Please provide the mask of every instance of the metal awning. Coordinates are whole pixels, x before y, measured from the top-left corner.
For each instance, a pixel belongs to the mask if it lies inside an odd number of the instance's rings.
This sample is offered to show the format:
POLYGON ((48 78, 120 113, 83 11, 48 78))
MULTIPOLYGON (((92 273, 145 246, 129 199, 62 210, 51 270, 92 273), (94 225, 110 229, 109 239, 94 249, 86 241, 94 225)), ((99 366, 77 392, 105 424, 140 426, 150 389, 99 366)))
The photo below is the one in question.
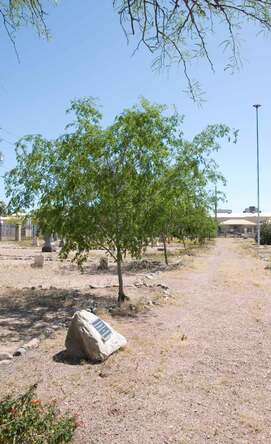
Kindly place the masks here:
POLYGON ((257 223, 253 222, 243 219, 228 219, 228 220, 221 222, 220 225, 225 226, 238 226, 236 225, 243 226, 256 226, 256 224, 257 223))

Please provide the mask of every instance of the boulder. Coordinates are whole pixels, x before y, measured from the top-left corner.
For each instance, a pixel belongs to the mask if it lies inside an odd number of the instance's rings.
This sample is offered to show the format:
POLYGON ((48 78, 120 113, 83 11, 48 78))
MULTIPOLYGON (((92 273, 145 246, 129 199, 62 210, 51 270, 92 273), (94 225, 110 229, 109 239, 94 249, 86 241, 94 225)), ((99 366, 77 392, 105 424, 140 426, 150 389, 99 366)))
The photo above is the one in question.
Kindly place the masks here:
POLYGON ((45 241, 43 246, 42 248, 42 252, 54 252, 56 251, 54 247, 53 248, 51 241, 52 243, 51 235, 45 235, 44 237, 44 241, 45 241))
POLYGON ((37 268, 42 268, 44 265, 44 256, 42 255, 38 255, 34 257, 34 264, 33 262, 32 267, 37 268))
POLYGON ((108 258, 106 257, 101 257, 99 263, 98 268, 97 266, 97 270, 102 271, 107 271, 109 269, 108 258))
POLYGON ((120 348, 125 346, 127 343, 126 339, 112 328, 111 326, 89 311, 85 310, 81 310, 76 312, 73 317, 68 331, 65 343, 67 353, 71 358, 78 359, 86 359, 92 362, 101 362, 107 359, 109 356, 120 348))

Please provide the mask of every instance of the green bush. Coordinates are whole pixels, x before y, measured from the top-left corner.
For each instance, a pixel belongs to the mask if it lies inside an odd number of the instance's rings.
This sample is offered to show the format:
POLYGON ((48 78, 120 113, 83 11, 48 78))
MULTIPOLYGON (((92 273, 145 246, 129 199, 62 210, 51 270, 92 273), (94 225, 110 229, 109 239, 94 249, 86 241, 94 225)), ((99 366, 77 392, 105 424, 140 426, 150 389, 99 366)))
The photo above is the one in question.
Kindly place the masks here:
POLYGON ((3 399, 0 403, 0 443, 7 444, 58 444, 67 443, 71 441, 74 432, 78 424, 74 416, 64 415, 60 415, 55 402, 44 404, 39 400, 34 397, 35 393, 36 385, 32 385, 26 393, 15 398, 9 396, 3 399))
MULTIPOLYGON (((263 245, 271 245, 271 223, 263 223, 260 228, 260 244, 263 245)), ((256 242, 257 240, 257 234, 256 236, 256 242)))

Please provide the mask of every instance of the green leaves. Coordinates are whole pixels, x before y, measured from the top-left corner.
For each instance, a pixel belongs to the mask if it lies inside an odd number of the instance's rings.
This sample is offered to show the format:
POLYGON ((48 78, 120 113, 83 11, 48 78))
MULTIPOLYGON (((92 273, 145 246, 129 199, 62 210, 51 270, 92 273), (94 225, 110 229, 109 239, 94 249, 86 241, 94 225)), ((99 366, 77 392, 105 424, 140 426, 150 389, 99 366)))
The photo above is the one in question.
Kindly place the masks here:
POLYGON ((0 442, 7 444, 20 444, 24 443, 33 444, 56 444, 67 443, 71 441, 75 430, 80 424, 75 417, 67 414, 61 415, 56 406, 55 402, 43 404, 41 400, 36 399, 35 392, 37 384, 35 384, 28 389, 25 393, 15 398, 7 397, 1 400, 0 405, 0 442))
POLYGON ((68 132, 55 140, 47 140, 39 135, 25 137, 17 142, 17 166, 6 175, 6 191, 10 198, 9 209, 15 212, 29 212, 35 217, 44 233, 57 233, 66 241, 61 255, 65 257, 72 251, 78 264, 82 262, 91 248, 103 248, 116 260, 121 261, 127 252, 136 257, 140 255, 144 246, 152 239, 158 236, 205 236, 207 232, 199 228, 209 219, 208 212, 211 202, 208 190, 210 184, 225 180, 218 171, 213 155, 219 148, 219 139, 231 136, 231 130, 224 125, 210 125, 191 141, 185 141, 180 127, 183 117, 161 105, 153 105, 145 99, 141 99, 139 104, 117 116, 112 124, 106 128, 101 127, 101 114, 93 99, 84 98, 71 103, 69 112, 74 114, 74 120, 68 127, 68 132))

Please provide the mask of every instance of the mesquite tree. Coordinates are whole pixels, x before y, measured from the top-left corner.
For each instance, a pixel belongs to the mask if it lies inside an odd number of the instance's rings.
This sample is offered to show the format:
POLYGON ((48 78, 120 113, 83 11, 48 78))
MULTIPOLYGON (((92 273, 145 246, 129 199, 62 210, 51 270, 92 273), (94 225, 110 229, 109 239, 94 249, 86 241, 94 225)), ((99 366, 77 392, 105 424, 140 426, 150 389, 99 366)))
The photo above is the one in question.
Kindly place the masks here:
POLYGON ((16 149, 17 166, 6 175, 6 191, 10 199, 9 210, 15 212, 28 212, 39 221, 39 225, 44 233, 56 233, 65 241, 61 251, 62 258, 73 252, 76 261, 80 264, 85 260, 90 249, 101 248, 113 257, 117 264, 119 287, 118 302, 123 302, 125 297, 122 273, 122 262, 128 252, 133 257, 139 257, 144 247, 154 238, 161 235, 165 238, 178 232, 177 228, 181 222, 185 202, 190 201, 185 213, 189 220, 189 209, 198 216, 196 220, 200 225, 200 217, 207 214, 208 207, 204 201, 210 181, 221 179, 212 156, 213 151, 219 149, 218 139, 230 134, 229 128, 223 125, 211 125, 190 142, 184 141, 180 128, 182 117, 175 112, 171 115, 164 106, 151 104, 143 98, 138 105, 118 115, 110 126, 102 128, 101 121, 102 115, 92 99, 85 99, 72 101, 70 110, 75 116, 66 133, 55 140, 47 140, 39 135, 25 137, 18 141, 16 149), (195 211, 201 207, 203 212, 195 211))
MULTIPOLYGON (((182 66, 187 82, 189 93, 194 100, 199 98, 201 91, 198 79, 193 77, 193 60, 205 59, 213 72, 216 64, 209 48, 212 41, 225 53, 225 68, 231 71, 240 65, 240 44, 242 32, 247 25, 254 25, 256 34, 262 32, 269 33, 271 29, 271 0, 116 0, 112 0, 113 7, 120 17, 120 23, 127 39, 135 38, 136 49, 143 45, 154 57, 154 67, 159 68, 177 63, 182 66)), ((49 4, 57 4, 58 0, 0 0, 0 20, 16 51, 15 39, 17 29, 22 26, 29 25, 35 28, 39 35, 49 36, 46 20, 47 15, 46 10, 49 4)), ((89 6, 89 18, 91 22, 92 6, 89 6)))
POLYGON ((186 238, 197 239, 201 242, 213 234, 215 227, 210 216, 213 202, 212 184, 225 184, 225 180, 219 171, 218 166, 214 158, 214 153, 220 149, 220 140, 225 138, 235 143, 237 139, 237 131, 232 131, 227 125, 210 125, 193 138, 190 142, 181 137, 176 139, 174 145, 175 149, 164 173, 159 179, 159 184, 152 200, 151 219, 154 225, 149 226, 152 232, 156 231, 156 235, 163 240, 165 262, 168 263, 166 239, 173 236, 179 238, 184 242, 186 238))
POLYGON ((215 68, 215 61, 210 48, 212 42, 222 49, 225 56, 225 70, 233 71, 240 66, 240 47, 242 32, 247 25, 254 25, 256 36, 259 31, 269 33, 271 29, 271 0, 127 0, 112 0, 120 16, 120 21, 127 39, 134 38, 138 47, 143 46, 154 56, 154 68, 167 67, 175 63, 181 65, 187 82, 187 90, 191 97, 195 100, 200 98, 201 90, 198 80, 193 77, 193 62, 203 58, 214 72, 215 68))
POLYGON ((113 124, 103 130, 101 126, 101 114, 91 99, 85 99, 72 102, 70 111, 75 112, 75 119, 67 134, 55 140, 49 141, 38 135, 25 137, 17 143, 17 165, 6 177, 7 194, 11 197, 10 206, 14 211, 33 211, 43 232, 56 232, 66 241, 61 253, 64 258, 71 252, 75 252, 75 260, 81 263, 90 249, 95 248, 103 249, 114 258, 117 264, 119 284, 119 303, 125 299, 122 275, 122 261, 128 251, 134 258, 140 255, 142 248, 148 241, 150 229, 146 230, 146 221, 152 207, 152 201, 161 177, 170 158, 178 128, 178 115, 163 115, 164 107, 152 104, 142 99, 139 105, 125 111, 114 119, 113 124))

